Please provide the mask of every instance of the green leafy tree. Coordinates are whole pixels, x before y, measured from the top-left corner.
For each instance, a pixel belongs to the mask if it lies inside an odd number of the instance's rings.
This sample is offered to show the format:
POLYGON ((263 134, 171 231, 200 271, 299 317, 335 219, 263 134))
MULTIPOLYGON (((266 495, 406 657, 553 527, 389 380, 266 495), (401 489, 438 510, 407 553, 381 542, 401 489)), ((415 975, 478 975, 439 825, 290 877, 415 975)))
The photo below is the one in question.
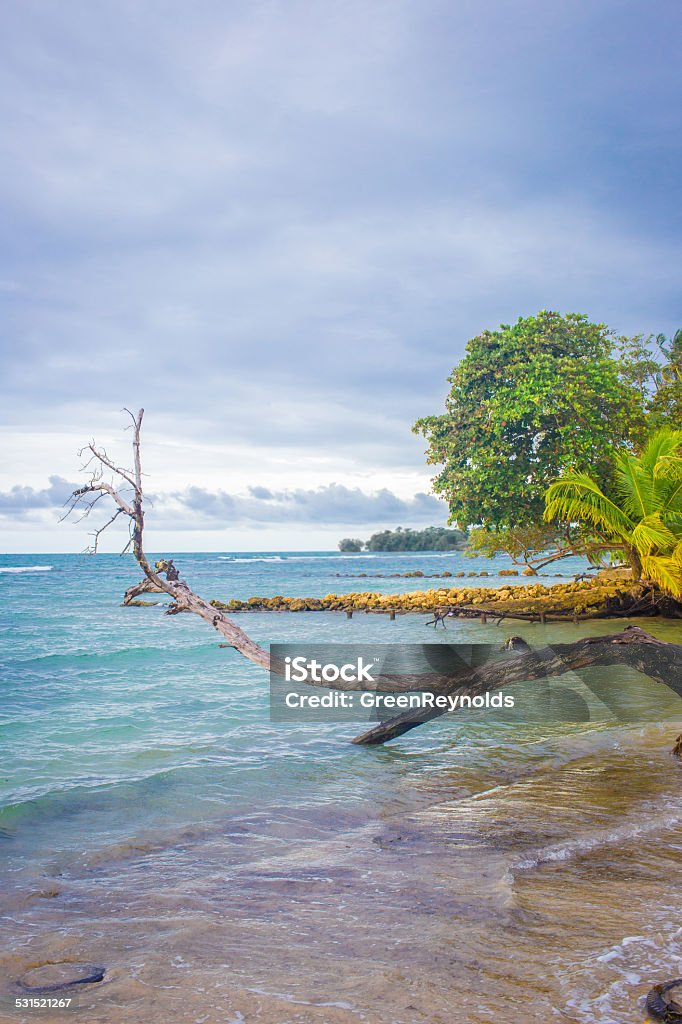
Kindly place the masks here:
POLYGON ((621 557, 630 565, 635 579, 648 581, 675 597, 682 597, 682 431, 664 427, 653 435, 639 456, 625 449, 617 452, 611 489, 606 494, 596 479, 585 473, 569 473, 548 488, 544 518, 549 522, 582 523, 595 532, 617 557, 621 557))
POLYGON ((623 357, 619 358, 616 340, 604 325, 593 324, 583 315, 543 311, 495 331, 486 331, 468 342, 465 356, 452 372, 445 414, 419 419, 413 429, 428 438, 427 461, 443 467, 434 480, 434 490, 448 500, 451 522, 463 528, 477 523, 491 529, 536 525, 542 522, 545 493, 550 482, 569 470, 590 468, 601 486, 607 482, 612 471, 613 445, 637 441, 646 433, 641 385, 624 371, 623 357))
POLYGON ((362 540, 355 538, 345 538, 338 542, 338 548, 340 552, 352 552, 354 553, 359 552, 364 548, 364 543, 362 540))
MULTIPOLYGON (((638 335, 631 338, 620 337, 615 340, 615 355, 618 361, 621 380, 630 385, 637 391, 642 409, 649 413, 652 400, 661 382, 661 362, 654 349, 654 341, 653 336, 646 337, 638 335)), ((660 351, 661 335, 655 342, 660 351)))
POLYGON ((374 533, 366 543, 365 547, 371 551, 440 551, 457 550, 463 547, 466 540, 466 533, 459 530, 442 527, 428 527, 423 530, 415 530, 399 527, 394 530, 386 530, 374 533))

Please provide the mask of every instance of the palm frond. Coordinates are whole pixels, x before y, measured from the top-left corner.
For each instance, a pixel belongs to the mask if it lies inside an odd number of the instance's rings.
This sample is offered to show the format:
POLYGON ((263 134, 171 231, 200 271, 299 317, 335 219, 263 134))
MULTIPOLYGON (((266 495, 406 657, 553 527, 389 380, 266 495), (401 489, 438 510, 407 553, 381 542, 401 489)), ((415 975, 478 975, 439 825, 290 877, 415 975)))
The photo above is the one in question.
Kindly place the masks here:
POLYGON ((648 555, 656 552, 660 555, 669 555, 674 551, 678 539, 676 535, 663 521, 660 514, 656 513, 642 519, 634 528, 631 535, 631 544, 640 555, 648 555))
POLYGON ((546 506, 544 516, 546 521, 559 520, 563 522, 588 522, 610 538, 628 539, 635 523, 612 501, 604 494, 598 484, 585 473, 571 473, 550 485, 545 497, 546 506))
POLYGON ((584 473, 570 473, 553 483, 546 492, 544 519, 564 522, 588 524, 617 552, 620 548, 639 574, 639 562, 646 578, 675 596, 682 596, 682 430, 663 428, 652 436, 641 455, 637 456, 625 449, 615 454, 614 493, 610 496, 604 493, 596 481, 584 473))
POLYGON ((682 481, 678 482, 667 492, 665 502, 666 512, 670 514, 674 514, 682 512, 682 481))
POLYGON ((682 563, 671 557, 647 556, 642 559, 642 574, 648 580, 656 584, 662 589, 674 597, 682 597, 682 563))
POLYGON ((617 456, 616 463, 615 486, 621 500, 623 508, 627 515, 636 520, 656 512, 662 507, 663 501, 662 496, 656 487, 653 475, 643 470, 637 457, 627 453, 622 453, 617 456))
POLYGON ((660 460, 676 455, 682 446, 682 430, 675 430, 668 427, 662 427, 652 435, 639 457, 639 461, 644 471, 653 475, 660 460))
POLYGON ((679 455, 665 455, 658 460, 653 470, 654 479, 669 479, 674 481, 682 479, 682 457, 679 455))

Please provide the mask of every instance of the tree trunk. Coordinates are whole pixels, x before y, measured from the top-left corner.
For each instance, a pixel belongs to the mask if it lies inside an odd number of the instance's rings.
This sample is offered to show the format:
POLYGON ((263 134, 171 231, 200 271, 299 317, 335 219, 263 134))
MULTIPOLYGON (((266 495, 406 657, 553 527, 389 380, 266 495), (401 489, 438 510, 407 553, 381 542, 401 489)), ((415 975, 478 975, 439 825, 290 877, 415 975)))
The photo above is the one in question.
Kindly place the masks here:
MULTIPOLYGON (((122 468, 114 463, 103 448, 98 448, 93 441, 79 454, 87 453, 86 465, 95 464, 90 481, 73 492, 65 517, 79 507, 86 517, 104 494, 114 501, 115 511, 110 520, 94 532, 94 542, 90 550, 96 554, 100 535, 121 515, 129 519, 130 529, 129 540, 124 549, 124 553, 131 548, 147 582, 130 588, 138 593, 149 592, 164 592, 176 601, 168 612, 190 612, 199 616, 211 626, 234 648, 250 660, 269 671, 270 655, 223 613, 192 591, 188 584, 179 579, 179 574, 171 560, 160 561, 152 568, 143 547, 144 519, 144 497, 142 483, 141 452, 141 432, 144 410, 140 409, 136 415, 126 409, 132 420, 132 439, 133 469, 122 468), (103 477, 105 472, 113 474, 114 483, 110 483, 103 477), (132 490, 132 498, 127 497, 128 490, 132 490)), ((135 595, 129 589, 123 603, 129 603, 135 595)))
MULTIPOLYGON (((521 642, 525 651, 519 655, 510 650, 509 657, 498 663, 492 663, 470 671, 466 684, 461 677, 452 678, 449 685, 438 688, 438 693, 478 695, 523 681, 561 675, 567 672, 600 665, 622 665, 634 669, 668 686, 682 696, 682 646, 658 640, 638 627, 630 626, 619 634, 583 639, 574 643, 531 649, 521 642)), ((381 744, 393 739, 428 721, 448 712, 435 708, 419 712, 407 711, 380 724, 355 738, 353 742, 360 745, 381 744)))

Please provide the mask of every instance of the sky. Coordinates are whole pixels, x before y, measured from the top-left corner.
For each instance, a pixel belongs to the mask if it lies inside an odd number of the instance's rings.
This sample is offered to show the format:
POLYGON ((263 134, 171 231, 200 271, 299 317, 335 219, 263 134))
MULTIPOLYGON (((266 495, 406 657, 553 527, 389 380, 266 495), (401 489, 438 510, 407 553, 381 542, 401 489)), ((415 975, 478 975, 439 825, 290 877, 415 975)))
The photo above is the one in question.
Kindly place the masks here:
MULTIPOLYGON (((434 470, 424 462, 424 440, 410 432, 415 418, 442 411, 449 374, 471 336, 544 309, 582 312, 624 334, 673 333, 681 324, 681 5, 671 0, 524 0, 249 0, 143 0, 4 0, 0 38, 0 411, 0 552, 79 551, 98 522, 58 523, 61 504, 82 478, 77 451, 93 438, 128 463, 125 407, 145 409, 143 459, 150 499, 146 542, 149 550, 331 550, 342 536, 368 537, 376 528, 446 524, 447 508, 428 492, 434 470)), ((103 550, 119 549, 123 536, 111 531, 103 550)))

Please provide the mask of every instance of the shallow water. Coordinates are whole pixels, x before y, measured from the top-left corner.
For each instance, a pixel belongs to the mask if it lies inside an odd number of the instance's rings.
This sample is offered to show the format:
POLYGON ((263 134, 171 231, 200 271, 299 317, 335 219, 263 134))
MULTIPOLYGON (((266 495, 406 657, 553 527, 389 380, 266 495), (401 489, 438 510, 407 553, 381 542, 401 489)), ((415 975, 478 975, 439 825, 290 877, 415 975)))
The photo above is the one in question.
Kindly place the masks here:
MULTIPOLYGON (((226 650, 197 619, 163 616, 162 609, 122 609, 121 592, 139 576, 128 559, 43 556, 4 556, 0 568, 46 567, 2 574, 2 771, 0 775, 0 875, 7 918, 0 953, 5 995, 12 981, 34 963, 63 958, 107 964, 106 981, 80 993, 81 1020, 106 1021, 406 1022, 574 1021, 625 1024, 643 1021, 641 999, 652 984, 681 974, 682 928, 679 921, 682 812, 679 765, 667 753, 682 725, 667 710, 664 722, 476 726, 446 715, 382 749, 352 747, 347 725, 275 725, 268 722, 267 680, 258 669, 226 650)), ((196 588, 209 597, 247 597, 254 593, 323 595, 331 590, 416 588, 425 581, 336 579, 351 558, 292 557, 277 561, 182 555, 177 562, 196 588)), ((436 634, 425 627, 426 616, 382 617, 262 614, 239 620, 262 642, 298 639, 372 642, 442 640, 489 641, 505 635, 499 628, 461 621, 436 634)), ((379 556, 352 571, 458 570, 460 557, 412 555, 379 556)), ((513 626, 533 644, 610 631, 611 624, 513 626)), ((644 706, 648 683, 632 672, 620 680, 631 704, 644 706)), ((682 627, 669 623, 648 623, 651 632, 682 642, 682 627)))

